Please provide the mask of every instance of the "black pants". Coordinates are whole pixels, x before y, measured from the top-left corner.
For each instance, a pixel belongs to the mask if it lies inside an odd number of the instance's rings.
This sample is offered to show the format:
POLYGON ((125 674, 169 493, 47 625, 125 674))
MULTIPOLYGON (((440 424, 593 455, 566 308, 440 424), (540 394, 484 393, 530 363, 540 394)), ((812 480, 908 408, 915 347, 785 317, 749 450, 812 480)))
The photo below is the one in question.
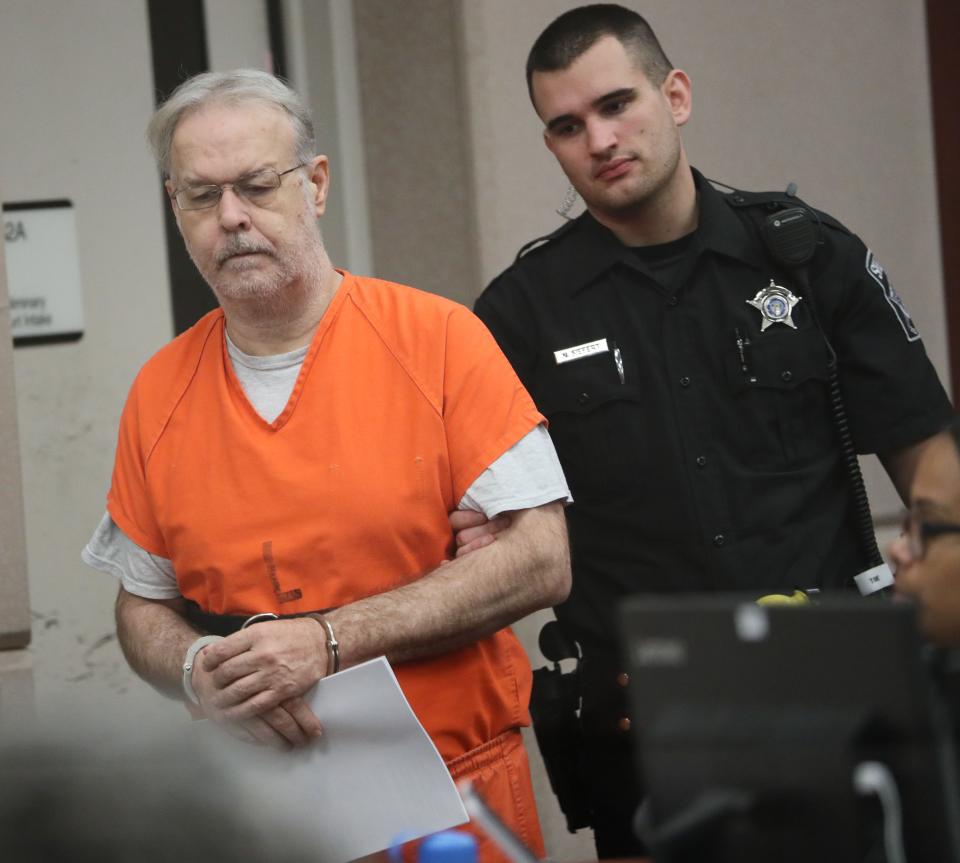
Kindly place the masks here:
POLYGON ((641 801, 640 785, 637 778, 633 747, 628 739, 587 737, 583 740, 581 767, 584 785, 589 796, 598 858, 602 859, 646 856, 647 849, 634 833, 633 824, 635 813, 641 801))
POLYGON ((641 794, 631 736, 621 728, 628 713, 627 694, 620 663, 608 650, 587 647, 578 639, 583 649, 576 676, 563 675, 563 683, 555 670, 539 669, 535 674, 531 711, 542 753, 569 824, 576 826, 589 822, 594 830, 598 859, 646 856, 646 847, 635 835, 633 825, 641 794), (576 714, 579 703, 579 720, 576 714))
POLYGON ((580 665, 581 715, 581 754, 580 765, 583 784, 589 798, 598 857, 602 859, 645 856, 648 850, 634 833, 634 817, 642 796, 632 736, 619 727, 620 718, 629 715, 626 689, 618 683, 621 667, 617 660, 599 652, 586 649, 580 665))

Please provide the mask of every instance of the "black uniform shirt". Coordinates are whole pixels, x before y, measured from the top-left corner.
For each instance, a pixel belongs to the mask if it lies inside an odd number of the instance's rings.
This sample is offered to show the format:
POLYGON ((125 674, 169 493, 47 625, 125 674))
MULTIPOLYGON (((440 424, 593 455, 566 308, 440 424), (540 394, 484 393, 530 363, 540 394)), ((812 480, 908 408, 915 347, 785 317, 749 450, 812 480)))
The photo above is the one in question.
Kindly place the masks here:
MULTIPOLYGON (((575 588, 557 616, 579 639, 610 647, 614 640, 616 599, 629 593, 705 590, 751 590, 761 594, 798 588, 849 586, 865 565, 852 515, 848 477, 842 464, 827 383, 829 351, 797 275, 771 265, 760 239, 759 224, 784 195, 721 194, 694 171, 699 203, 698 231, 660 249, 630 249, 586 213, 498 276, 475 305, 546 417, 575 500, 568 510, 575 588), (761 331, 761 312, 747 303, 772 280, 801 298, 791 313, 796 329, 778 322, 761 331), (600 345, 570 353, 582 356, 561 363, 555 353, 602 341, 600 345)), ((820 212, 819 245, 809 271, 821 323, 838 358, 839 378, 854 443, 859 452, 888 452, 935 434, 953 412, 910 319, 882 269, 861 241, 820 212)))

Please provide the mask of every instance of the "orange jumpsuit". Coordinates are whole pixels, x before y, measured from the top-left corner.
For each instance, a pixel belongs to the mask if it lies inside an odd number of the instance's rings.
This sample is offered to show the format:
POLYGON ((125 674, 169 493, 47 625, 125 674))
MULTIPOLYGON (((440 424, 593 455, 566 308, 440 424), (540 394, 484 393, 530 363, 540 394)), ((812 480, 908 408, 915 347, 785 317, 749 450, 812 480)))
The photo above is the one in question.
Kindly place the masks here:
MULTIPOLYGON (((289 613, 336 607, 401 586, 438 566, 451 550, 447 516, 480 473, 543 419, 484 326, 466 309, 447 300, 395 284, 347 274, 315 333, 287 406, 272 424, 262 419, 248 402, 226 353, 223 311, 214 310, 160 351, 140 370, 123 411, 108 509, 117 526, 144 550, 171 559, 181 594, 209 612, 222 614, 289 613)), ((479 790, 539 854, 543 849, 519 727, 527 724, 531 671, 522 647, 508 628, 459 650, 430 659, 402 664, 394 669, 407 698, 454 774, 477 776, 479 790)))

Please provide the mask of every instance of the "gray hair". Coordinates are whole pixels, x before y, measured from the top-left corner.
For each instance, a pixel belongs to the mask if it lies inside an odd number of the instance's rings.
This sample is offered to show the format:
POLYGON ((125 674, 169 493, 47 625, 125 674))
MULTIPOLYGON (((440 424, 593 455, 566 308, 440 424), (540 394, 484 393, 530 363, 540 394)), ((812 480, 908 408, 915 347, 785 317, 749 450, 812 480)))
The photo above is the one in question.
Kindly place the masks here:
POLYGON ((296 159, 301 162, 309 161, 315 155, 316 147, 313 123, 309 112, 298 94, 282 80, 266 72, 254 69, 239 69, 228 72, 206 72, 190 78, 181 84, 155 112, 147 128, 147 137, 154 156, 165 179, 169 177, 172 139, 178 124, 187 115, 210 103, 234 104, 247 101, 256 101, 280 107, 288 115, 296 137, 296 159))

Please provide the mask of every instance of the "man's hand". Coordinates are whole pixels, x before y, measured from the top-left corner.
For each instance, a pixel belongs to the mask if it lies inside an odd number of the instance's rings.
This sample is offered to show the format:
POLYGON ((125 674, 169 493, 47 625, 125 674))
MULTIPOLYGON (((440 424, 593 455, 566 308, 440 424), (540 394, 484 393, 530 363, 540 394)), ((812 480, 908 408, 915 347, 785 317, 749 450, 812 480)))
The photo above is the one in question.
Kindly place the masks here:
POLYGON ((502 514, 491 520, 487 520, 484 514, 473 510, 456 510, 449 515, 450 526, 454 532, 457 549, 455 557, 460 557, 495 542, 496 534, 510 526, 510 517, 506 514, 502 514))
MULTIPOLYGON (((286 749, 308 744, 322 733, 321 725, 301 696, 318 676, 326 672, 326 637, 321 626, 311 619, 260 624, 200 650, 193 661, 192 682, 201 705, 186 704, 194 718, 206 717, 221 724, 230 733, 242 739, 286 749), (263 646, 258 626, 281 627, 281 639, 300 638, 300 647, 272 654, 262 662, 275 660, 284 662, 283 683, 291 692, 288 697, 265 698, 262 713, 237 711, 230 698, 235 694, 230 680, 225 687, 219 682, 229 676, 217 661, 218 676, 202 667, 213 646, 228 645, 220 657, 220 661, 242 649, 256 648, 267 654, 270 646, 263 646), (300 692, 292 693, 290 668, 299 669, 300 692), (320 668, 311 674, 308 669, 312 659, 320 668), (240 635, 257 636, 241 641, 240 635)), ((151 600, 127 592, 121 587, 118 592, 116 611, 118 639, 126 657, 136 672, 162 692, 173 698, 183 698, 181 679, 183 658, 190 644, 203 634, 185 621, 184 600, 151 600)))
POLYGON ((304 747, 310 744, 322 734, 322 728, 315 716, 302 698, 289 699, 261 716, 235 723, 213 715, 207 717, 214 721, 218 721, 227 733, 246 742, 265 745, 282 751, 304 747))
POLYGON ((262 743, 298 746, 309 742, 321 733, 321 725, 301 696, 326 674, 326 634, 316 621, 308 619, 260 622, 205 648, 200 653, 193 674, 194 688, 207 715, 217 722, 237 722, 255 739, 262 743))

